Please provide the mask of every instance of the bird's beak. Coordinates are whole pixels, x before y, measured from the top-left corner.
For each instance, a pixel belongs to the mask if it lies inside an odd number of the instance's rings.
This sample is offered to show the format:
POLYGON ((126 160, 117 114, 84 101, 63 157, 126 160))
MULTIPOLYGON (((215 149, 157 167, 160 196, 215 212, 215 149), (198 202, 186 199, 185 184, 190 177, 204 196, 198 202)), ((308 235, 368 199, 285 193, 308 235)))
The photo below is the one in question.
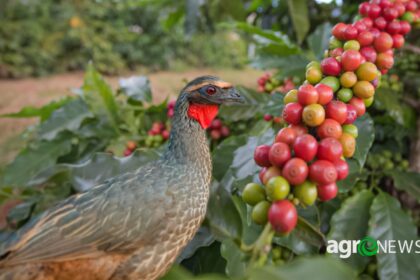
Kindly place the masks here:
POLYGON ((225 104, 226 103, 244 103, 245 101, 245 100, 240 94, 238 90, 234 87, 230 87, 230 88, 224 90, 224 92, 220 97, 221 102, 225 104))

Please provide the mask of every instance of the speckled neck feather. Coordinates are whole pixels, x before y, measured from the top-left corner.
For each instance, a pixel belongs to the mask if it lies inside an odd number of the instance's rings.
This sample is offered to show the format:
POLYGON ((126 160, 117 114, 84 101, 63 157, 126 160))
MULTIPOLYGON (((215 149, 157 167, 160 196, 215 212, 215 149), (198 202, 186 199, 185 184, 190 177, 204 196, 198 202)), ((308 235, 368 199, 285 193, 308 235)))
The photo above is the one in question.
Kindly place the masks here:
POLYGON ((216 109, 207 107, 202 108, 194 104, 190 104, 188 100, 188 93, 183 92, 179 97, 175 106, 174 116, 172 121, 171 133, 167 151, 163 157, 169 160, 174 160, 179 163, 191 163, 209 170, 211 169, 211 158, 207 140, 204 128, 215 117, 216 109), (212 117, 203 116, 206 110, 210 111, 212 117), (193 109, 189 108, 193 105, 193 109))

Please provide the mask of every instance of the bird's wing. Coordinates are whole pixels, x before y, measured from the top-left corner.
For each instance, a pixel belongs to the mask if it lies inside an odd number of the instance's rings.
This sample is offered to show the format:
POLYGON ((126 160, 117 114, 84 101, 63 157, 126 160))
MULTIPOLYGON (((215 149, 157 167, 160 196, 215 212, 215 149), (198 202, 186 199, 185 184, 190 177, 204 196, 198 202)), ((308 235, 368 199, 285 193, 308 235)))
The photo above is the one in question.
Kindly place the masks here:
POLYGON ((47 211, 34 221, 17 232, 14 238, 0 249, 0 266, 4 264, 11 265, 25 262, 52 261, 60 261, 101 256, 106 252, 128 253, 143 242, 147 242, 161 222, 173 202, 171 197, 165 195, 168 179, 155 171, 159 169, 159 165, 146 165, 150 168, 142 168, 128 180, 126 175, 123 180, 111 180, 84 193, 73 196, 47 211))

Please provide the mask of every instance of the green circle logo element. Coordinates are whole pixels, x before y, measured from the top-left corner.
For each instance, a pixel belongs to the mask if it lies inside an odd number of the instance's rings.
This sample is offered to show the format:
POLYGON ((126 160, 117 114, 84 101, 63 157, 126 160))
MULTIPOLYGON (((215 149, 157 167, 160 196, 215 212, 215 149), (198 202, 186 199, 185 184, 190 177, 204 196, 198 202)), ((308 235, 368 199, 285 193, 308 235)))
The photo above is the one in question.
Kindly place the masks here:
POLYGON ((373 256, 377 254, 378 248, 377 240, 374 239, 374 238, 367 236, 360 240, 359 245, 358 243, 357 249, 358 253, 362 256, 373 256))

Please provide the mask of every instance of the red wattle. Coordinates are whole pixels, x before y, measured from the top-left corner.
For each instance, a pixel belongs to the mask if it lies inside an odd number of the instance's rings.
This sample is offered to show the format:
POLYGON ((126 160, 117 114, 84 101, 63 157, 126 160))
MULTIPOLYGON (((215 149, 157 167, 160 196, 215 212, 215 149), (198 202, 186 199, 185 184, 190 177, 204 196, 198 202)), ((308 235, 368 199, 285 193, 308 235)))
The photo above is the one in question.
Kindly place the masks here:
POLYGON ((214 105, 200 104, 192 103, 189 105, 188 112, 188 116, 198 121, 203 129, 204 129, 208 128, 213 120, 216 116, 218 112, 218 105, 214 105))

